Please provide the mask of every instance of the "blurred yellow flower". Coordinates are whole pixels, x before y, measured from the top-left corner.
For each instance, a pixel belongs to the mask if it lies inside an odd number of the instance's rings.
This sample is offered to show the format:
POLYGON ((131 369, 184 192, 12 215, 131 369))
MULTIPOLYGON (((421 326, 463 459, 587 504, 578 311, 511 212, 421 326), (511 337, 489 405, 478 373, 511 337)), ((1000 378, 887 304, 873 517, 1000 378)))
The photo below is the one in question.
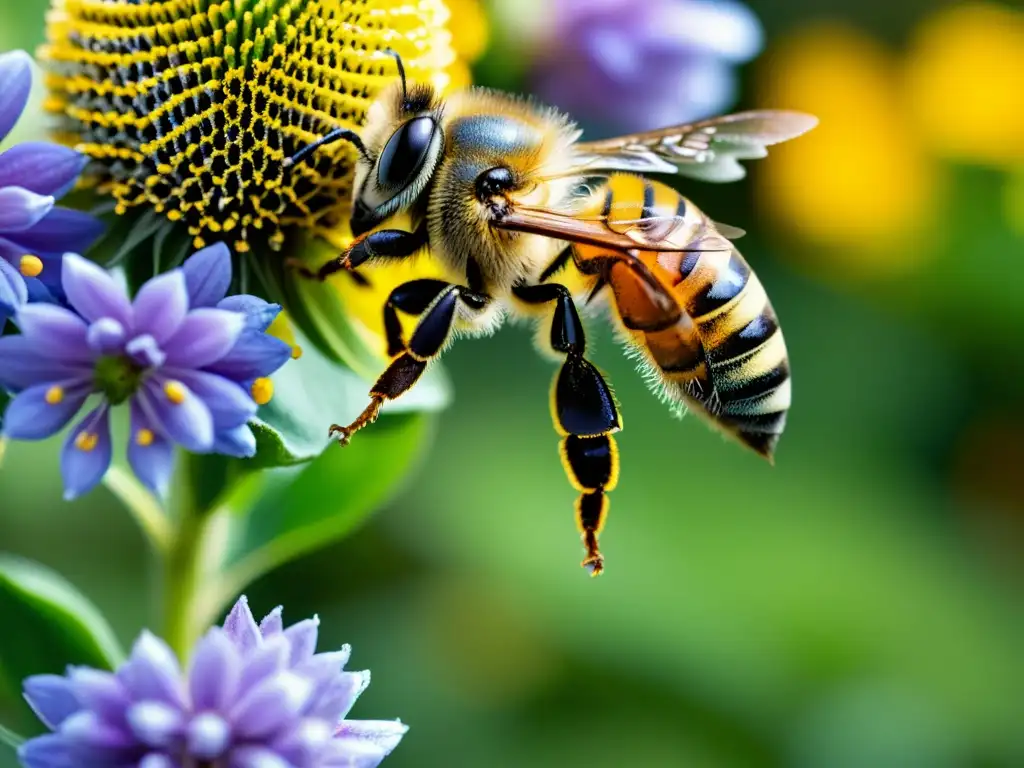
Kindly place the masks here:
POLYGON ((489 25, 487 16, 479 0, 445 0, 450 12, 450 17, 448 25, 452 35, 452 45, 457 56, 465 62, 474 62, 486 51, 489 41, 489 25))
POLYGON ((1002 165, 1020 163, 1024 158, 1024 12, 993 4, 975 2, 943 8, 919 26, 910 46, 906 65, 907 103, 926 143, 937 152, 953 158, 1002 165))
POLYGON ((807 243, 829 249, 827 258, 815 253, 814 266, 827 271, 869 275, 900 273, 919 264, 929 251, 919 243, 934 207, 937 169, 922 149, 903 110, 896 59, 877 42, 854 29, 832 25, 811 25, 782 40, 761 62, 758 98, 762 105, 803 110, 819 116, 821 123, 816 130, 792 143, 773 148, 772 159, 758 169, 759 201, 784 228, 798 233, 807 243))

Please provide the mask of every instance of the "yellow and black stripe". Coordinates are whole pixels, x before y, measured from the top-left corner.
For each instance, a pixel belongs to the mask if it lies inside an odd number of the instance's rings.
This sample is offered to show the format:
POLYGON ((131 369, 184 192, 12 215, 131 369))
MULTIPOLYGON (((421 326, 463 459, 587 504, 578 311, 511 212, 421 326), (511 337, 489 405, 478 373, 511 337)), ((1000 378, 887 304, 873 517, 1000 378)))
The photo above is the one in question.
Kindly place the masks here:
POLYGON ((717 425, 769 460, 784 427, 792 396, 787 350, 775 314, 762 284, 730 241, 716 232, 713 224, 700 210, 668 186, 636 176, 614 174, 597 197, 609 228, 622 234, 628 230, 640 241, 633 257, 662 282, 682 313, 662 312, 662 325, 649 323, 640 330, 625 320, 636 313, 637 290, 610 280, 620 314, 632 335, 659 371, 668 395, 697 406, 717 425), (643 251, 643 238, 654 245, 670 241, 687 242, 687 249, 676 252, 643 251))

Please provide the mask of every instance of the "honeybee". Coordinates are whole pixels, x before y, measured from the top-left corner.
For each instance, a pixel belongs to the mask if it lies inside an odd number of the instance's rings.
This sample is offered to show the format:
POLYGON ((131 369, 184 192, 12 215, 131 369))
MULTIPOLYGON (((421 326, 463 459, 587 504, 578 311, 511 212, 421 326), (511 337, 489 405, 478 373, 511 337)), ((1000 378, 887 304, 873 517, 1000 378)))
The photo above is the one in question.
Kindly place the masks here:
POLYGON ((581 133, 566 114, 505 93, 473 88, 443 98, 428 85, 407 83, 401 60, 395 56, 398 77, 375 101, 360 132, 336 129, 285 161, 294 164, 327 143, 344 140, 358 150, 351 224, 355 239, 345 252, 316 271, 294 264, 307 277, 321 279, 371 263, 409 258, 424 248, 443 266, 447 279, 417 279, 395 288, 383 308, 390 364, 370 390, 370 404, 351 425, 331 425, 329 433, 343 444, 376 419, 384 403, 408 391, 455 335, 489 335, 511 314, 542 321, 541 346, 563 359, 552 390, 551 407, 563 465, 579 496, 574 509, 586 554, 582 565, 596 576, 604 567, 597 540, 608 513, 608 494, 617 484, 619 461, 614 435, 621 427, 617 404, 603 376, 586 357, 586 338, 577 306, 604 306, 666 399, 706 417, 716 427, 771 461, 792 398, 785 342, 764 288, 731 241, 743 232, 716 223, 676 190, 638 174, 675 174, 715 182, 735 181, 746 173, 738 161, 765 156, 767 146, 797 137, 817 124, 814 117, 787 111, 754 111, 602 141, 580 142, 581 133), (380 227, 399 212, 411 217, 411 231, 380 227), (404 339, 399 311, 420 318, 409 338, 404 339))

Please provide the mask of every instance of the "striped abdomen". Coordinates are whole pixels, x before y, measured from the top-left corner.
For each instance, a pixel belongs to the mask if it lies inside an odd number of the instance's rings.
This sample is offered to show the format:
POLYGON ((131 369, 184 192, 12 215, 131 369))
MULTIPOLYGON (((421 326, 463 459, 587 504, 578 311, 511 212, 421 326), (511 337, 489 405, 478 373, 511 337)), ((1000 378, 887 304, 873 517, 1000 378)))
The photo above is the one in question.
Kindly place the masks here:
POLYGON ((714 423, 769 459, 784 428, 791 397, 791 384, 785 343, 775 315, 762 284, 730 241, 723 237, 707 217, 672 188, 635 176, 618 175, 610 177, 603 199, 609 228, 637 239, 637 250, 632 254, 663 287, 679 312, 645 303, 651 290, 624 262, 610 267, 607 274, 622 320, 658 372, 667 395, 678 401, 683 401, 710 417, 714 423), (679 251, 644 250, 644 244, 663 248, 666 241, 679 251))

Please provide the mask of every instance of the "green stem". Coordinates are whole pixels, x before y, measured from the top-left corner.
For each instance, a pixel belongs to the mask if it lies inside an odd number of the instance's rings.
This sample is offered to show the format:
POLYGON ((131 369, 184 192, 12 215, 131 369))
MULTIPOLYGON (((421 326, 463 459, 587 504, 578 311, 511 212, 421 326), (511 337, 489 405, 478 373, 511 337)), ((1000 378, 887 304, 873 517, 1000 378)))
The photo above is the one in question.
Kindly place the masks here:
POLYGON ((5 744, 15 750, 19 748, 24 741, 24 738, 0 724, 0 743, 5 744))
POLYGON ((201 579, 201 556, 207 524, 207 518, 190 503, 180 505, 176 529, 164 557, 163 590, 163 618, 164 638, 184 664, 197 637, 198 627, 196 612, 196 601, 201 579))

